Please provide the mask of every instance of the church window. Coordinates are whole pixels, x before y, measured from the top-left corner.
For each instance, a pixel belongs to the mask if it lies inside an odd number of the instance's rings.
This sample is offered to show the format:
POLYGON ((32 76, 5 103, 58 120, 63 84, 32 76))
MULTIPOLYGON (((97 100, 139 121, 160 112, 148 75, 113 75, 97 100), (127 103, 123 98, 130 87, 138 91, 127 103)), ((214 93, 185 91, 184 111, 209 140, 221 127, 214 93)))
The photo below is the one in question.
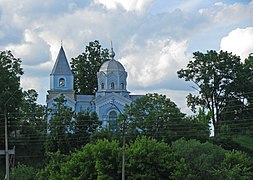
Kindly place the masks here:
POLYGON ((113 121, 117 119, 117 112, 115 111, 111 111, 109 114, 109 118, 110 122, 112 119, 113 121))
POLYGON ((112 89, 116 88, 113 86, 115 86, 113 81, 111 84, 111 89, 112 89))
POLYGON ((65 79, 64 78, 60 78, 59 82, 59 86, 62 87, 66 86, 65 85, 65 79))
POLYGON ((121 89, 124 89, 124 83, 121 83, 121 89))
POLYGON ((101 89, 104 89, 104 83, 101 84, 101 89))

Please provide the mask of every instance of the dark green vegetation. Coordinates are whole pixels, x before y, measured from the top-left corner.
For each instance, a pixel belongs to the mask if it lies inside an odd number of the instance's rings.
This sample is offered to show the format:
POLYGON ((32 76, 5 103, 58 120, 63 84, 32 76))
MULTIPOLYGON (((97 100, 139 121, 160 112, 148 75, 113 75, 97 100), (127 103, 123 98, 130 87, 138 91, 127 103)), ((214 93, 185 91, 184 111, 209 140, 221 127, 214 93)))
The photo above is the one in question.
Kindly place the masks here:
MULTIPOLYGON (((20 84, 20 78, 23 73, 20 60, 16 58, 8 51, 2 51, 0 56, 0 148, 4 150, 4 117, 5 111, 8 118, 8 127, 9 149, 15 147, 16 153, 11 162, 11 179, 121 179, 123 124, 125 128, 126 146, 126 157, 125 166, 127 179, 252 179, 253 175, 253 120, 251 116, 253 110, 252 106, 253 72, 253 56, 249 56, 243 63, 238 57, 226 52, 209 51, 205 53, 196 52, 193 59, 186 68, 178 71, 179 77, 194 83, 198 93, 197 95, 190 94, 187 98, 188 104, 196 113, 192 116, 188 116, 182 113, 175 103, 165 96, 157 94, 148 94, 133 102, 130 106, 126 106, 126 111, 114 122, 110 122, 111 129, 102 129, 96 114, 87 111, 76 114, 67 106, 63 95, 55 100, 54 108, 48 110, 52 116, 47 128, 47 119, 45 107, 36 103, 38 95, 35 90, 22 91, 20 84), (209 137, 209 124, 211 120, 215 125, 215 137, 209 137)), ((95 73, 102 63, 108 56, 108 50, 101 48, 98 41, 93 41, 87 46, 83 54, 72 60, 72 69, 75 74, 75 88, 78 93, 93 94, 97 85, 95 73), (86 87, 78 86, 91 78, 95 81, 86 87), (81 69, 81 64, 87 64, 86 69, 81 69), (88 74, 79 76, 83 72, 88 74), (87 77, 82 81, 80 77, 87 77)), ((3 179, 5 172, 5 156, 0 156, 0 179, 3 179)))
POLYGON ((77 93, 79 94, 83 94, 90 95, 95 94, 96 90, 98 89, 97 78, 97 73, 99 69, 103 63, 104 62, 109 59, 109 53, 108 49, 105 49, 101 47, 98 40, 96 40, 92 42, 89 42, 89 45, 85 47, 85 51, 81 54, 76 57, 77 58, 72 58, 71 65, 72 71, 74 74, 74 87, 77 93))

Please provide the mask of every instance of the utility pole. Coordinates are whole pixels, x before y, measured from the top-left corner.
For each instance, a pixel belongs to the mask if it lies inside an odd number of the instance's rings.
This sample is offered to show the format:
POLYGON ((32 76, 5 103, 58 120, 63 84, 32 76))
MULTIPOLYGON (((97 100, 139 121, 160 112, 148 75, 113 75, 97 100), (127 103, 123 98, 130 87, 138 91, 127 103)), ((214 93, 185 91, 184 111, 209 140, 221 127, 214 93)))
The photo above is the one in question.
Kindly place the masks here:
POLYGON ((123 120, 123 138, 122 153, 122 180, 125 180, 125 117, 123 120))
POLYGON ((7 105, 8 103, 15 94, 19 89, 17 89, 9 98, 5 103, 4 106, 4 111, 5 127, 5 148, 4 152, 5 150, 4 154, 1 149, 0 151, 0 155, 5 154, 6 158, 6 172, 5 179, 8 180, 9 180, 9 154, 15 154, 15 150, 14 149, 10 151, 8 148, 8 127, 7 112, 7 105))
POLYGON ((6 180, 9 180, 9 159, 8 144, 8 139, 7 126, 8 126, 7 122, 8 124, 7 119, 6 105, 4 109, 5 126, 5 146, 6 162, 6 180))
POLYGON ((6 106, 4 107, 4 111, 5 127, 5 150, 0 150, 0 155, 5 155, 6 157, 6 171, 5 180, 9 180, 9 166, 10 168, 9 161, 9 155, 14 155, 15 153, 15 146, 14 149, 10 149, 9 151, 8 146, 8 133, 7 129, 8 125, 7 113, 6 106))
POLYGON ((114 106, 119 112, 122 116, 123 115, 123 125, 122 132, 123 130, 122 134, 123 132, 122 139, 122 144, 123 142, 122 147, 122 180, 125 180, 125 121, 126 119, 118 107, 116 106, 114 102, 114 98, 113 97, 112 102, 109 103, 114 106))

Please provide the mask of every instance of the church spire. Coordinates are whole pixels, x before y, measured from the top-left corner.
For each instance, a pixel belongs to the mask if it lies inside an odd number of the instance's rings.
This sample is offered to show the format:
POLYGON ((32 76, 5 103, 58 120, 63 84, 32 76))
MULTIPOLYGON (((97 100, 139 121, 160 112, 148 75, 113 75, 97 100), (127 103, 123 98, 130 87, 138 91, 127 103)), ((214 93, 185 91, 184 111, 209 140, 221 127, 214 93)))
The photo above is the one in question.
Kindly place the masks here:
POLYGON ((113 50, 113 45, 111 40, 111 50, 109 55, 111 58, 112 61, 113 59, 114 61, 115 53, 113 50))
POLYGON ((62 46, 62 45, 61 43, 61 47, 57 57, 56 61, 52 70, 51 75, 72 75, 72 71, 71 70, 65 54, 64 50, 62 46))

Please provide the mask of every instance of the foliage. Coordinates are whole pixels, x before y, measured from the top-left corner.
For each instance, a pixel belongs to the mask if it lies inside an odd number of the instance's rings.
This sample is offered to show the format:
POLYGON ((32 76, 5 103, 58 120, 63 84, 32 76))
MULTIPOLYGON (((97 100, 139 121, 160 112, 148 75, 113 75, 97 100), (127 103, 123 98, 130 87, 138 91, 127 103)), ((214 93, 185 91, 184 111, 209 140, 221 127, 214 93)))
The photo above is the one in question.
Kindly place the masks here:
POLYGON ((16 154, 15 161, 23 164, 36 166, 40 166, 41 162, 44 157, 44 149, 43 142, 45 141, 46 129, 46 120, 44 116, 45 111, 45 107, 36 103, 38 95, 36 91, 32 89, 33 90, 24 91, 23 93, 22 100, 19 113, 20 118, 16 122, 18 125, 18 129, 16 137, 11 137, 9 141, 10 146, 15 146, 16 150, 16 154), (33 157, 28 159, 27 156, 33 157))
POLYGON ((172 159, 170 146, 167 144, 163 142, 158 142, 157 140, 148 138, 144 136, 145 137, 139 138, 138 138, 133 142, 129 144, 126 149, 126 170, 127 178, 130 179, 168 179, 171 173, 172 169, 172 165, 171 161, 172 159))
POLYGON ((180 136, 180 137, 184 137, 186 139, 195 139, 199 140, 203 142, 209 139, 210 131, 209 120, 210 122, 210 115, 209 113, 205 114, 204 110, 199 109, 198 113, 197 114, 193 116, 186 116, 182 122, 182 130, 180 136))
POLYGON ((46 179, 90 179, 120 179, 119 167, 120 169, 120 148, 118 142, 114 141, 110 142, 107 140, 100 140, 95 144, 87 144, 80 150, 72 153, 68 156, 64 156, 58 152, 54 153, 51 159, 48 164, 38 175, 39 179, 43 180, 46 179))
POLYGON ((95 167, 97 172, 98 178, 99 179, 120 179, 121 176, 119 168, 122 166, 120 166, 121 162, 121 148, 119 147, 119 143, 116 141, 108 142, 110 141, 106 140, 100 141, 102 140, 98 141, 94 147, 94 157, 96 158, 96 162, 95 167))
POLYGON ((74 87, 77 93, 80 94, 88 94, 93 95, 98 88, 97 76, 97 72, 98 72, 101 65, 109 58, 109 54, 108 49, 105 49, 101 47, 98 40, 93 41, 95 42, 89 42, 89 45, 85 47, 85 52, 75 58, 72 58, 71 67, 74 74, 74 87))
MULTIPOLYGON (((126 146, 125 153, 126 157, 125 161, 126 179, 213 179, 240 179, 239 174, 241 174, 243 179, 249 179, 252 175, 252 159, 243 153, 236 151, 226 151, 221 147, 208 142, 202 143, 196 140, 188 140, 180 139, 174 142, 170 145, 164 142, 160 142, 154 139, 143 136, 130 143, 126 146)), ((47 179, 113 179, 120 179, 121 175, 122 153, 122 149, 117 141, 99 140, 94 144, 88 143, 79 150, 68 155, 64 155, 59 152, 53 153, 50 154, 50 160, 43 170, 38 173, 37 177, 42 180, 47 179)))
MULTIPOLYGON (((18 58, 14 57, 14 55, 10 52, 12 51, 0 51, 0 149, 4 149, 5 125, 5 113, 8 123, 8 137, 12 132, 16 132, 18 123, 16 123, 18 120, 18 109, 20 105, 21 101, 22 93, 20 86, 20 78, 22 74, 23 76, 23 71, 21 67, 21 60, 18 58)), ((4 165, 5 160, 6 159, 1 156, 0 161, 0 172, 5 169, 4 165)), ((0 179, 3 178, 1 172, 0 174, 0 179)))
POLYGON ((245 154, 241 152, 237 151, 228 151, 227 153, 226 151, 225 157, 221 164, 218 168, 216 168, 212 171, 214 179, 251 179, 253 176, 253 159, 249 157, 245 154))
POLYGON ((20 86, 20 78, 23 73, 23 71, 21 67, 21 61, 19 58, 15 58, 12 54, 11 51, 0 51, 0 149, 4 149, 4 131, 5 133, 4 126, 5 128, 4 122, 5 124, 4 117, 4 113, 8 114, 8 134, 17 129, 17 123, 16 123, 18 115, 18 109, 20 105, 21 101, 22 93, 20 86))
POLYGON ((36 178, 37 170, 30 166, 25 165, 21 164, 18 164, 16 168, 15 166, 14 170, 13 168, 10 174, 10 179, 15 180, 36 180, 36 178))
POLYGON ((129 129, 132 129, 138 132, 142 135, 160 140, 164 140, 168 141, 168 139, 175 138, 175 136, 177 129, 178 122, 182 120, 184 116, 174 102, 173 102, 164 95, 152 94, 148 94, 144 96, 133 101, 130 106, 126 106, 126 113, 129 118, 129 129))
POLYGON ((125 114, 128 116, 127 121, 127 132, 128 136, 136 137, 136 134, 143 135, 159 140, 163 140, 166 142, 170 142, 177 139, 181 137, 192 138, 207 139, 209 134, 209 130, 208 123, 204 117, 204 114, 202 117, 200 116, 185 118, 184 114, 180 112, 180 110, 174 102, 173 102, 164 95, 152 94, 147 94, 147 95, 133 101, 130 106, 126 106, 126 110, 125 114))
POLYGON ((97 179, 97 174, 95 166, 96 165, 96 161, 94 155, 94 145, 92 144, 86 144, 83 148, 76 152, 72 153, 70 158, 69 161, 66 162, 62 164, 61 170, 62 172, 62 176, 61 174, 62 179, 97 179))
POLYGON ((212 123, 214 127, 214 131, 215 135, 217 134, 221 117, 221 113, 229 100, 236 96, 236 88, 238 80, 239 74, 242 68, 242 66, 240 62, 240 58, 230 53, 221 51, 218 53, 212 50, 206 53, 196 52, 193 53, 193 61, 189 62, 186 69, 182 69, 177 72, 179 78, 183 78, 187 81, 191 81, 196 85, 195 89, 198 91, 198 95, 194 95, 190 94, 187 97, 188 106, 190 106, 194 111, 197 105, 208 109, 212 114, 212 123))
POLYGON ((73 124, 72 118, 73 116, 73 112, 71 108, 66 105, 66 101, 64 95, 59 96, 61 97, 55 99, 53 105, 52 109, 48 110, 50 111, 49 117, 50 116, 48 127, 49 134, 48 135, 46 145, 46 150, 49 152, 55 152, 59 150, 60 151, 65 154, 65 153, 69 153, 71 150, 71 145, 72 139, 71 141, 72 136, 73 124))
POLYGON ((218 146, 212 144, 208 142, 204 143, 200 143, 199 141, 194 140, 190 140, 186 141, 186 140, 181 139, 172 143, 171 147, 174 158, 174 170, 172 174, 172 179, 212 179, 212 176, 210 172, 211 169, 219 167, 220 163, 221 163, 225 156, 225 150, 218 146))
POLYGON ((73 141, 72 146, 76 148, 80 148, 84 145, 90 142, 90 137, 96 130, 99 125, 100 122, 99 122, 97 114, 95 112, 91 112, 85 111, 87 112, 78 112, 73 123, 73 141))
POLYGON ((47 155, 49 157, 49 161, 45 168, 40 170, 37 174, 37 179, 40 180, 61 180, 61 166, 63 162, 67 161, 67 159, 68 157, 60 152, 61 151, 57 151, 53 153, 48 152, 47 155))

